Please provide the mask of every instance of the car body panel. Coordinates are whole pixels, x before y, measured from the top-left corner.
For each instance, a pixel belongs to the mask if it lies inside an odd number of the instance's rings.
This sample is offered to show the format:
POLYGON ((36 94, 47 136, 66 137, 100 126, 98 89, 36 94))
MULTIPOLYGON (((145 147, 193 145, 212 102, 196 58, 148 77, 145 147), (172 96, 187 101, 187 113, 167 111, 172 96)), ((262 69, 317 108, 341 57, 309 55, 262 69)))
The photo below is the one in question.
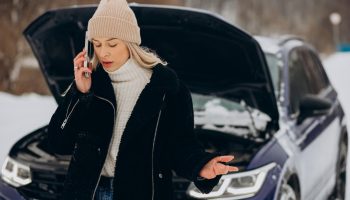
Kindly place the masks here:
POLYGON ((283 68, 282 72, 284 83, 283 104, 282 102, 284 114, 280 112, 280 114, 285 117, 281 117, 281 121, 285 123, 283 126, 287 126, 291 140, 289 143, 295 145, 292 151, 294 152, 294 165, 299 178, 302 190, 301 191, 301 199, 318 199, 325 196, 335 184, 335 168, 338 150, 338 143, 340 139, 341 127, 340 122, 344 116, 342 113, 343 111, 337 99, 337 93, 331 85, 318 95, 321 97, 327 99, 334 103, 329 114, 324 116, 307 119, 300 125, 296 125, 294 117, 291 117, 289 106, 290 106, 289 98, 290 90, 288 85, 289 81, 288 57, 292 49, 304 46, 310 51, 316 54, 314 49, 301 41, 291 41, 284 45, 281 58, 286 65, 283 68), (330 148, 325 147, 326 143, 328 147, 334 147, 330 148))
POLYGON ((20 195, 16 189, 3 182, 1 178, 0 181, 0 199, 5 200, 25 200, 25 198, 22 198, 24 197, 20 195))

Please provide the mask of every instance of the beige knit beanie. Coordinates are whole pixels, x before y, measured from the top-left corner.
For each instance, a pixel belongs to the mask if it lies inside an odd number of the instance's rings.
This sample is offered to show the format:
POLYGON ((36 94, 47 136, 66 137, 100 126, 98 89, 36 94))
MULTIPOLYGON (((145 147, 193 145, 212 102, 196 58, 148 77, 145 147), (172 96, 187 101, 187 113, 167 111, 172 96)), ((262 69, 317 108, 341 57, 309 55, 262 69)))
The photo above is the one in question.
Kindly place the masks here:
POLYGON ((88 39, 90 40, 95 37, 113 37, 140 45, 141 43, 140 29, 137 22, 135 15, 128 5, 127 0, 101 0, 94 14, 88 23, 88 39))

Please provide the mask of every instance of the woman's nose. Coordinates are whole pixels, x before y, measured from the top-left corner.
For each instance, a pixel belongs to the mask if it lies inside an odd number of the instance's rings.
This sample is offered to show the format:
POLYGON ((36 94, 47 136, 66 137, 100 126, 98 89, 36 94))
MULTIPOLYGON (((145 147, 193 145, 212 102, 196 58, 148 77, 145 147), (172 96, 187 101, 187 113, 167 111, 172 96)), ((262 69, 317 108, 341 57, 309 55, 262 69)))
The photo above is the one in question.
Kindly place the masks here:
POLYGON ((107 48, 103 48, 103 46, 101 50, 101 55, 102 57, 106 57, 110 56, 110 53, 107 48))

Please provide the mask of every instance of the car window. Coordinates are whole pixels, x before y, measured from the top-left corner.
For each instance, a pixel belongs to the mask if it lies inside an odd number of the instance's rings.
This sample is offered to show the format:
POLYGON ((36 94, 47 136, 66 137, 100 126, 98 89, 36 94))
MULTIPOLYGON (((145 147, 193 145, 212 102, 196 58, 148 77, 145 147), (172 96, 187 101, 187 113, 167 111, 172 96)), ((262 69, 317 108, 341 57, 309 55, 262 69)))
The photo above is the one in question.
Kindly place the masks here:
POLYGON ((266 59, 268 66, 272 81, 275 93, 275 96, 278 97, 279 95, 279 90, 280 74, 280 70, 278 64, 278 59, 275 55, 266 53, 268 54, 265 54, 266 59))
POLYGON ((314 52, 310 51, 309 51, 311 58, 312 56, 313 62, 314 62, 317 69, 318 75, 319 73, 320 81, 322 82, 323 86, 323 88, 325 88, 329 86, 330 84, 330 82, 326 73, 323 67, 322 63, 319 58, 314 52))
POLYGON ((312 92, 312 94, 319 94, 322 89, 326 88, 328 84, 327 83, 325 79, 324 75, 321 70, 321 66, 317 63, 315 59, 315 55, 309 50, 308 49, 304 49, 300 51, 302 56, 302 59, 304 63, 306 73, 309 77, 308 78, 310 81, 310 85, 312 92))
POLYGON ((298 113, 299 109, 299 101, 307 94, 313 94, 318 95, 324 89, 329 85, 329 81, 321 63, 315 53, 305 47, 299 47, 294 49, 290 52, 288 61, 289 71, 289 86, 290 94, 289 92, 290 105, 290 109, 292 114, 298 113))
POLYGON ((310 75, 308 74, 303 61, 303 56, 302 51, 298 48, 292 50, 289 54, 288 60, 289 76, 289 92, 290 108, 292 113, 294 113, 298 112, 299 104, 300 99, 305 95, 311 93, 310 81, 310 75))

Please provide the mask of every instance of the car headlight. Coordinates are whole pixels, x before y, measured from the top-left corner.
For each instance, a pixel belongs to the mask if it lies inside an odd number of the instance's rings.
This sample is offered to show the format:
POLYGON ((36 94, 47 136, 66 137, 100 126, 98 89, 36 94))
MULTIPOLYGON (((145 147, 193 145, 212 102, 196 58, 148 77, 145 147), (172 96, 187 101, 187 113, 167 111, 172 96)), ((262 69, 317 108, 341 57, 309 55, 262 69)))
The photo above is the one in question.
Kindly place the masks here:
POLYGON ((29 167, 14 160, 7 156, 2 167, 1 172, 1 177, 3 181, 15 187, 23 186, 32 182, 31 176, 31 172, 29 167))
POLYGON ((202 193, 195 187, 193 183, 189 187, 187 192, 189 196, 199 199, 227 199, 225 198, 233 199, 237 199, 248 198, 254 196, 260 189, 265 180, 267 174, 270 170, 276 166, 276 163, 270 163, 262 167, 249 171, 225 175, 222 176, 217 186, 215 186, 211 192, 207 194, 202 193))

